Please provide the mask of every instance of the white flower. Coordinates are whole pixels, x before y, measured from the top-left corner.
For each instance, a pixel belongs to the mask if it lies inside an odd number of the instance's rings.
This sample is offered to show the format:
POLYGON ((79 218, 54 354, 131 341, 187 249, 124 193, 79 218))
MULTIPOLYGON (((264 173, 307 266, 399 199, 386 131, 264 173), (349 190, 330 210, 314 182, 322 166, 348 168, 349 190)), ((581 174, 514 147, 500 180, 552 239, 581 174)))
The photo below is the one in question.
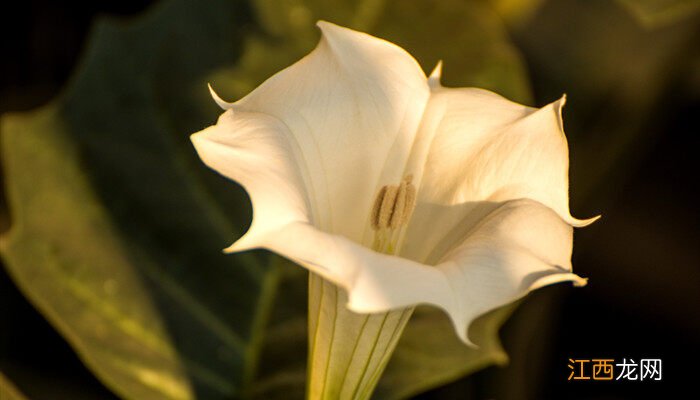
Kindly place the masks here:
POLYGON ((560 117, 564 98, 539 109, 519 105, 489 91, 472 88, 447 88, 440 86, 440 66, 427 78, 411 55, 389 42, 325 22, 318 23, 323 35, 315 51, 274 76, 236 103, 226 103, 213 94, 218 104, 226 110, 215 125, 191 136, 202 161, 220 173, 244 186, 252 200, 254 215, 249 231, 226 250, 233 252, 263 247, 286 257, 348 291, 348 308, 358 313, 384 312, 424 303, 442 308, 450 317, 460 338, 468 343, 468 324, 480 315, 515 300, 544 285, 565 281, 583 286, 586 281, 571 272, 572 226, 582 226, 595 220, 581 221, 571 217, 568 206, 568 151, 560 117))

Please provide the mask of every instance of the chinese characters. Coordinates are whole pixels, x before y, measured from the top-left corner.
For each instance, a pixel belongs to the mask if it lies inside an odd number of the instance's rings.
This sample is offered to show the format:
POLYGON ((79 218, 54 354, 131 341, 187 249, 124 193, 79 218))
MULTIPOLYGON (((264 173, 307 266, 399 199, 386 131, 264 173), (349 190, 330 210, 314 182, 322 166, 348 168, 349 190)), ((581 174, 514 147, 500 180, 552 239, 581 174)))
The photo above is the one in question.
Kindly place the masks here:
POLYGON ((631 381, 648 381, 653 380, 658 381, 662 379, 662 359, 640 359, 638 363, 633 359, 623 358, 621 362, 616 363, 614 359, 575 359, 569 358, 568 367, 570 372, 567 380, 572 381, 587 381, 591 380, 598 381, 624 380, 631 381))

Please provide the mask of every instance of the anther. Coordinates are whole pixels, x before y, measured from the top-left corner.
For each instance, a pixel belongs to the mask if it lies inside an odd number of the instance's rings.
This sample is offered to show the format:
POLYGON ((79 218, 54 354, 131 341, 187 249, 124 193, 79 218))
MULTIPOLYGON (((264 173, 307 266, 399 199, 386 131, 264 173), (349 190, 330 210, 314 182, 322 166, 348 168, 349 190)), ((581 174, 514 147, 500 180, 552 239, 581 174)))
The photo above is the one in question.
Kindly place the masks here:
POLYGON ((392 210, 389 222, 389 227, 393 229, 399 227, 404 220, 405 213, 404 211, 406 203, 406 199, 407 187, 406 181, 402 181, 398 188, 396 199, 392 210))
POLYGON ((387 190, 387 186, 383 186, 380 190, 374 203, 371 215, 371 225, 374 230, 378 230, 380 228, 379 223, 379 216, 381 208, 382 203, 387 190))
POLYGON ((416 190, 415 186, 411 184, 409 179, 406 189, 405 204, 403 211, 403 217, 405 221, 410 220, 412 214, 415 207, 416 199, 416 190))
POLYGON ((386 190, 384 194, 379 212, 377 224, 380 229, 389 227, 390 225, 391 216, 394 210, 398 192, 398 186, 386 186, 386 190))
POLYGON ((408 175, 402 181, 399 186, 388 185, 381 188, 378 194, 373 207, 371 215, 371 225, 374 230, 387 229, 385 228, 395 229, 401 227, 409 220, 415 205, 416 197, 416 190, 412 183, 412 175, 408 175))

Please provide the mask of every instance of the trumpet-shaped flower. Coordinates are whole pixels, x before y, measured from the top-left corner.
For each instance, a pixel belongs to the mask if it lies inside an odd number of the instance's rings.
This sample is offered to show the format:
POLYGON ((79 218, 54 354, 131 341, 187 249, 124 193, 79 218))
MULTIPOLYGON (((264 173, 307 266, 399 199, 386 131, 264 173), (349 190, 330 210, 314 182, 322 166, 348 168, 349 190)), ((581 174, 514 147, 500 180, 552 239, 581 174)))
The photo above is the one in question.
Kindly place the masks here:
POLYGON ((192 141, 205 164, 244 187, 252 200, 254 217, 248 232, 226 250, 232 252, 258 248, 269 249, 311 270, 310 293, 311 363, 324 364, 321 380, 330 381, 328 369, 341 371, 334 387, 310 385, 311 397, 361 398, 370 392, 414 305, 423 303, 439 307, 449 315, 458 336, 467 344, 469 323, 484 313, 511 302, 544 285, 566 281, 582 286, 586 281, 571 272, 572 227, 591 223, 571 217, 568 205, 568 150, 561 117, 564 98, 539 109, 519 105, 491 92, 474 88, 447 88, 440 85, 440 64, 428 78, 411 55, 390 42, 321 21, 322 40, 308 56, 273 76, 241 100, 230 104, 211 94, 225 111, 215 124, 192 136, 192 141), (332 344, 344 340, 343 350, 332 344))

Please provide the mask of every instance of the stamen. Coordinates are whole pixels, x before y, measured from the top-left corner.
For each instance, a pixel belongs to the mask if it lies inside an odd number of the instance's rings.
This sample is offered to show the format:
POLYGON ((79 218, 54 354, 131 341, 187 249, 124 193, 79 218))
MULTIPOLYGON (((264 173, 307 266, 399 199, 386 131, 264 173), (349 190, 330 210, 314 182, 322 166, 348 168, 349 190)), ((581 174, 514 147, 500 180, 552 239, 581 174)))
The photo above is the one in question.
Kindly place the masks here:
POLYGON ((414 185, 410 184, 410 180, 409 179, 406 189, 405 201, 405 205, 403 211, 403 217, 404 221, 409 221, 412 215, 413 211, 415 207, 416 199, 416 189, 414 185))
POLYGON ((389 227, 392 229, 398 228, 402 224, 405 219, 405 210, 407 189, 407 185, 404 180, 399 186, 396 198, 389 222, 389 227))
POLYGON ((373 250, 386 254, 394 254, 399 250, 406 227, 415 207, 416 199, 416 189, 412 182, 412 175, 407 175, 402 180, 399 185, 385 185, 379 190, 371 212, 370 221, 371 226, 374 231, 374 238, 372 246, 373 250))
POLYGON ((386 189, 382 201, 379 213, 378 220, 378 224, 377 224, 380 229, 389 227, 391 216, 394 210, 397 196, 398 192, 398 186, 385 186, 386 189))
POLYGON ((386 191, 387 187, 385 186, 380 189, 380 190, 375 201, 371 214, 371 225, 374 230, 379 230, 379 216, 381 207, 386 191))
POLYGON ((414 185, 412 185, 412 175, 407 175, 398 186, 391 185, 387 185, 381 188, 378 194, 373 207, 371 215, 371 225, 374 230, 379 230, 388 228, 393 230, 399 228, 408 222, 415 206, 416 196, 416 190, 414 185))

